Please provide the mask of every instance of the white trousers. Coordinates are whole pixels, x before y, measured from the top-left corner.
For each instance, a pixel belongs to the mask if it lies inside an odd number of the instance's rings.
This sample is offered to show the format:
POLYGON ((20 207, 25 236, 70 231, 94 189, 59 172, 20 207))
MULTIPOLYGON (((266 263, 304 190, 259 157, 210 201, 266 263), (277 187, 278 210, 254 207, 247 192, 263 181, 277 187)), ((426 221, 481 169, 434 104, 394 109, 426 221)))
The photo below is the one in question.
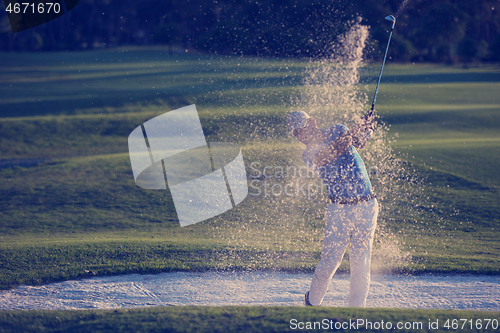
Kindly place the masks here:
POLYGON ((374 233, 376 228, 379 209, 377 199, 369 200, 355 205, 337 204, 328 204, 325 214, 325 226, 323 243, 320 262, 316 266, 309 292, 309 300, 312 305, 321 305, 333 275, 340 265, 342 258, 350 241, 351 244, 349 257, 350 265, 350 282, 349 307, 365 307, 370 283, 370 271, 371 251, 374 233))

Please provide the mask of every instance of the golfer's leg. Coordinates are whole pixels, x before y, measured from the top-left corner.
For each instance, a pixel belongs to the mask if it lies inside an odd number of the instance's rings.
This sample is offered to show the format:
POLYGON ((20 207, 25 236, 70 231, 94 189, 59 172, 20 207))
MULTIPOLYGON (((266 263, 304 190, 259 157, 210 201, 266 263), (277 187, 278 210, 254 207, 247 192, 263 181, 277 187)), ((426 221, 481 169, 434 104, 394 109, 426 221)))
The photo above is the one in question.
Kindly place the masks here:
POLYGON ((345 218, 343 206, 346 205, 329 204, 326 210, 325 217, 325 226, 323 243, 320 262, 316 266, 309 292, 309 300, 312 305, 320 305, 326 293, 332 277, 339 266, 348 243, 348 222, 345 218))
POLYGON ((371 201, 354 206, 352 211, 354 226, 351 232, 351 244, 349 257, 350 261, 350 284, 349 307, 364 307, 366 304, 366 299, 368 294, 370 282, 370 267, 372 243, 377 223, 378 210, 378 203, 376 199, 371 201))

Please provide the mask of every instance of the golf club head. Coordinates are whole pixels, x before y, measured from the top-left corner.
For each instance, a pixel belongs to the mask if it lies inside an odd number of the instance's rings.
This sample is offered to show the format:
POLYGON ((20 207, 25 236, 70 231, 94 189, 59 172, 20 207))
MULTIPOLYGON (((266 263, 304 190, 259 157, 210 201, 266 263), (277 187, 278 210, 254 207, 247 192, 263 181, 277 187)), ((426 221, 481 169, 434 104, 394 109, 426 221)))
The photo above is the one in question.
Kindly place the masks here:
POLYGON ((387 16, 384 18, 389 21, 393 22, 392 28, 394 28, 396 20, 395 16, 391 15, 387 16))

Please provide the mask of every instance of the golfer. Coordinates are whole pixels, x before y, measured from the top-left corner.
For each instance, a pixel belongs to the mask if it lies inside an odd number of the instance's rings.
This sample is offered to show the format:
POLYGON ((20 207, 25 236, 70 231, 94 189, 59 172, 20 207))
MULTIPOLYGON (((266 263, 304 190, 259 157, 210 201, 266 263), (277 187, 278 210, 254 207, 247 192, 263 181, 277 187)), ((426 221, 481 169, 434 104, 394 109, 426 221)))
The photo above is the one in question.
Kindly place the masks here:
POLYGON ((315 120, 306 113, 301 111, 295 111, 289 115, 287 121, 289 129, 298 140, 307 146, 303 154, 303 161, 315 172, 321 176, 328 189, 330 202, 326 208, 325 219, 324 237, 320 260, 316 267, 309 291, 305 295, 305 306, 317 306, 321 305, 329 284, 335 272, 338 268, 347 247, 350 242, 350 290, 348 307, 365 307, 370 282, 370 265, 372 244, 377 222, 379 207, 364 164, 356 149, 363 148, 372 136, 374 125, 374 113, 368 113, 353 127, 349 130, 346 126, 339 124, 334 125, 327 130, 318 129, 315 120))

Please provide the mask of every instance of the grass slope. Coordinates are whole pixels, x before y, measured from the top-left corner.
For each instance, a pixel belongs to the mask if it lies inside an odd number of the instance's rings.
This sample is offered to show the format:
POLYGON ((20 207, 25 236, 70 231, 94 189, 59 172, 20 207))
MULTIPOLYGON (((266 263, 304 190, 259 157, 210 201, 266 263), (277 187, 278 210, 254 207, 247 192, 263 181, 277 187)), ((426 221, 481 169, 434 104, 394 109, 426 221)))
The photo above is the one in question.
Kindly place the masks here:
POLYGON ((110 310, 102 311, 90 310, 68 311, 0 311, 0 332, 145 332, 257 332, 332 331, 349 329, 353 331, 374 332, 386 331, 389 326, 393 332, 446 332, 458 330, 462 332, 492 332, 498 329, 499 313, 474 311, 374 309, 332 308, 274 307, 154 307, 156 308, 110 310))
MULTIPOLYGON (((180 228, 169 191, 146 191, 135 186, 127 153, 127 135, 141 123, 169 110, 192 103, 197 104, 204 131, 210 141, 233 141, 242 147, 248 172, 254 172, 250 165, 271 166, 300 165, 300 145, 286 136, 285 119, 301 92, 301 78, 305 76, 308 64, 302 61, 231 57, 221 58, 194 55, 170 56, 159 50, 120 51, 63 54, 2 54, 0 66, 0 162, 9 167, 0 168, 0 289, 10 288, 21 283, 30 284, 84 277, 91 271, 100 274, 147 273, 176 270, 232 269, 268 269, 292 271, 311 271, 319 257, 325 197, 318 194, 312 198, 267 195, 250 196, 236 208, 217 217, 185 228, 180 228), (19 160, 42 160, 30 166, 20 166, 19 160)), ((500 274, 499 192, 500 100, 497 93, 500 82, 500 70, 495 67, 462 69, 457 67, 393 65, 388 67, 378 99, 378 114, 389 125, 395 140, 393 147, 411 172, 426 180, 419 216, 415 215, 408 202, 384 207, 379 221, 388 232, 397 236, 398 249, 409 255, 409 262, 391 263, 391 249, 379 233, 375 261, 384 269, 397 269, 414 272, 458 272, 500 274)), ((268 183, 285 185, 297 179, 273 177, 268 183)), ((347 256, 340 269, 348 270, 347 256)), ((368 76, 364 80, 369 83, 368 91, 374 91, 368 76)), ((377 191, 385 186, 374 181, 377 191)))

